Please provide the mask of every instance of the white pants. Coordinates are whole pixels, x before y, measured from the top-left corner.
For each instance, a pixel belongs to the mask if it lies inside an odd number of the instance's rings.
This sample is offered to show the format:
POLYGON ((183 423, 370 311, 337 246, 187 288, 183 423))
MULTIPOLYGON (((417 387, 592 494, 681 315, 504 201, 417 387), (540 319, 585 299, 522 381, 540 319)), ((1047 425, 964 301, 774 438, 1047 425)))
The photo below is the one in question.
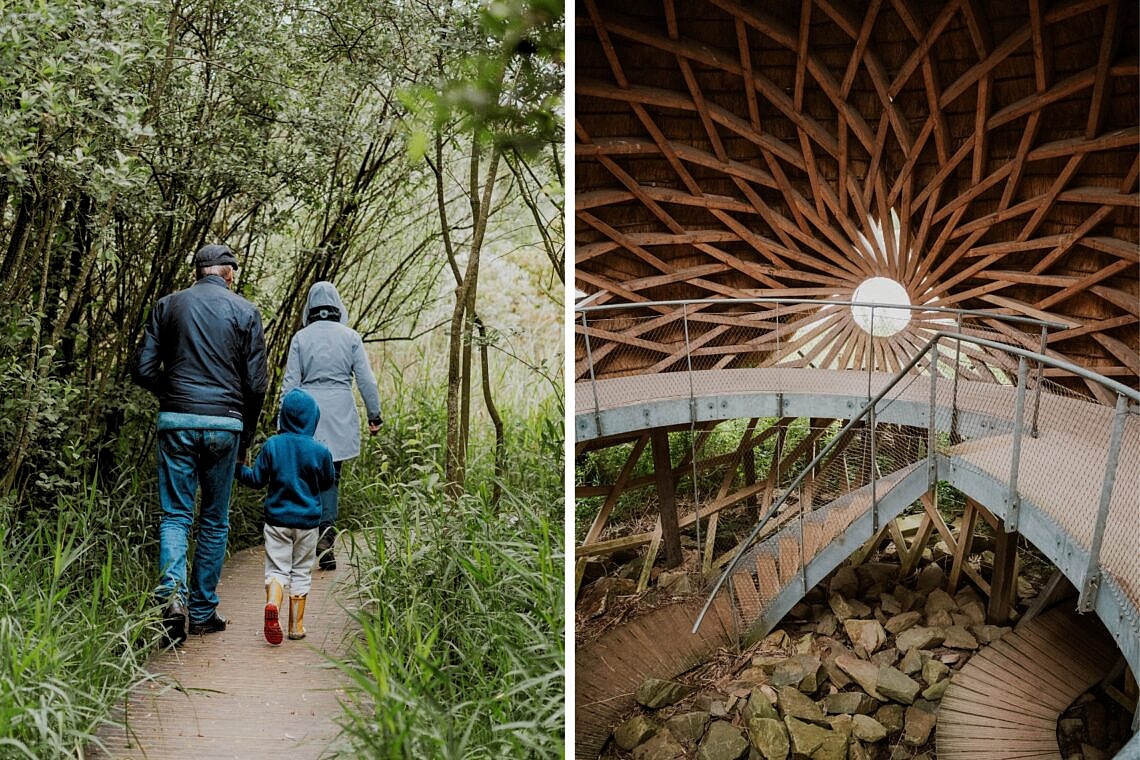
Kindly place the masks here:
POLYGON ((274 579, 283 587, 288 587, 290 595, 300 595, 307 594, 311 587, 311 576, 316 554, 315 550, 319 532, 317 528, 302 529, 273 526, 266 524, 264 528, 265 552, 265 581, 267 585, 274 579))

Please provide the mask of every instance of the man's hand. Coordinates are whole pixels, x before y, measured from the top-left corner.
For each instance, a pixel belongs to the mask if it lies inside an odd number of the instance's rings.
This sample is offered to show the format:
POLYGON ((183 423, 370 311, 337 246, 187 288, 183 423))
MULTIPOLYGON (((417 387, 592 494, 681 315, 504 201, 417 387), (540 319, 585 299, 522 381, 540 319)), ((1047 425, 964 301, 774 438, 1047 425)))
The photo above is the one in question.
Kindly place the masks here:
POLYGON ((368 427, 370 436, 375 436, 380 430, 381 426, 379 422, 369 422, 368 427))

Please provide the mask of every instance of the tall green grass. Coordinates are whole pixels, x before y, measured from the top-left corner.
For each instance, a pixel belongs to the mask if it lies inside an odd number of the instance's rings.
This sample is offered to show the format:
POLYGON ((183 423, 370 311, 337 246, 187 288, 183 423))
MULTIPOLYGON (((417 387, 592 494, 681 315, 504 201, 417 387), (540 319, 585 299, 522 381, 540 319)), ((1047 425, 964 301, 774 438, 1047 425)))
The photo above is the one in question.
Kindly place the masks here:
POLYGON ((509 459, 501 504, 490 504, 492 468, 486 436, 472 441, 469 492, 455 504, 446 499, 442 486, 443 397, 436 384, 407 387, 398 381, 386 411, 384 430, 355 463, 345 481, 346 521, 357 540, 352 552, 360 592, 360 635, 343 666, 352 676, 357 689, 343 716, 350 757, 391 758, 493 758, 560 757, 563 751, 564 697, 562 413, 554 399, 527 415, 507 414, 509 459))
POLYGON ((11 502, 0 507, 0 758, 80 757, 113 706, 142 674, 143 658, 156 637, 155 611, 147 609, 151 576, 147 542, 141 529, 143 513, 130 498, 130 482, 104 492, 87 483, 78 495, 60 496, 53 514, 26 515, 17 522, 11 502))

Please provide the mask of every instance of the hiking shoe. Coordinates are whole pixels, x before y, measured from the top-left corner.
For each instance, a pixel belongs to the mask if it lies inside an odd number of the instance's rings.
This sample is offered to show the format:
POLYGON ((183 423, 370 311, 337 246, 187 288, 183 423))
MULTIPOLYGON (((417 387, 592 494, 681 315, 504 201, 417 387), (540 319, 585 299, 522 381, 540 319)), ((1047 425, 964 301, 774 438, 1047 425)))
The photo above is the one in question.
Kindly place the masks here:
POLYGON ((163 612, 164 641, 167 646, 178 646, 187 639, 188 617, 188 611, 181 601, 174 599, 167 606, 163 612))
POLYGON ((214 610, 210 618, 198 623, 191 622, 189 628, 189 633, 194 634, 209 634, 226 630, 227 625, 227 621, 214 610))
POLYGON ((318 538, 316 549, 318 560, 318 567, 322 570, 335 570, 337 566, 333 549, 335 537, 335 528, 330 526, 322 529, 318 538))

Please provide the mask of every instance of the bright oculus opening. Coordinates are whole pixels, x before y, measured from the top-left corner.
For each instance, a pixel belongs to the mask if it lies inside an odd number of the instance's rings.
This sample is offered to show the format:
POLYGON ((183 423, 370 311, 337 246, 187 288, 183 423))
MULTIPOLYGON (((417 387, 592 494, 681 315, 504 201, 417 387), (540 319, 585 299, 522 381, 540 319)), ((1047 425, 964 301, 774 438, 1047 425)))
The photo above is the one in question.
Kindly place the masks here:
POLYGON ((911 302, 905 288, 896 280, 885 277, 872 277, 861 283, 854 292, 852 300, 860 304, 873 304, 877 306, 852 305, 852 316, 861 329, 875 337, 887 337, 902 331, 909 323, 911 315, 909 308, 890 308, 891 305, 910 306, 911 302), (878 306, 883 303, 888 306, 878 306))

